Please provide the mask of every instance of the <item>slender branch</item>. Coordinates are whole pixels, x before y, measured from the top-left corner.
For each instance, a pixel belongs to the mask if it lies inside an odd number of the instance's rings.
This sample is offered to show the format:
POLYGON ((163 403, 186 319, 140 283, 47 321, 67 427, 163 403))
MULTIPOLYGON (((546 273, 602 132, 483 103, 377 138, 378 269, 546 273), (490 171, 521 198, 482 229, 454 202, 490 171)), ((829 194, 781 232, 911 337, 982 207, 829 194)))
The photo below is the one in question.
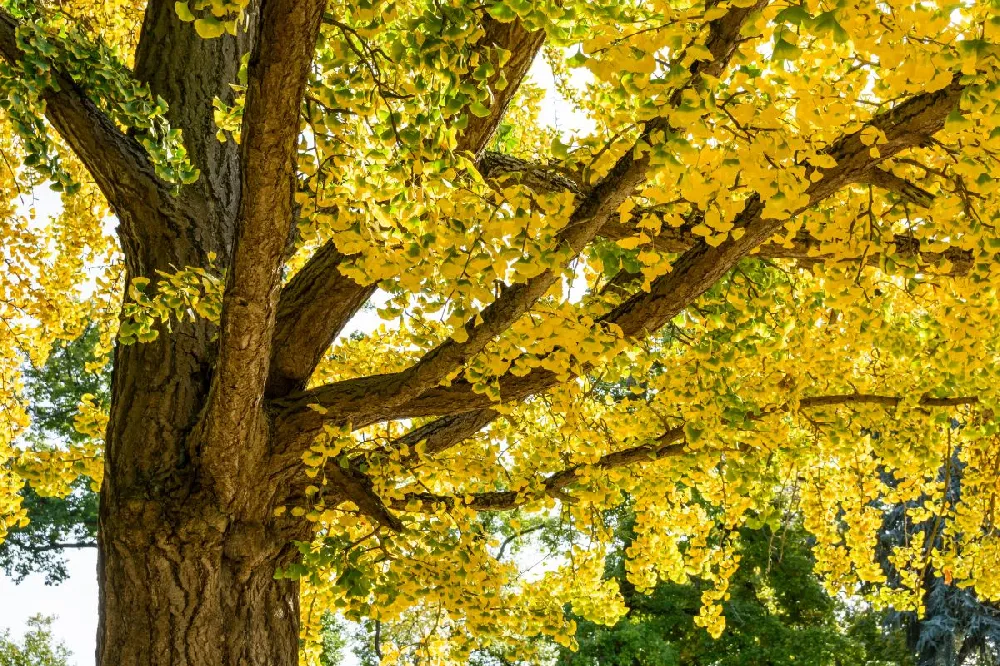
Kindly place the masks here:
POLYGON ((871 170, 866 179, 862 181, 897 194, 902 201, 924 208, 930 207, 935 198, 933 194, 884 168, 879 167, 871 170))
POLYGON ((539 524, 516 532, 505 539, 501 544, 495 558, 497 561, 502 560, 506 553, 506 549, 518 539, 543 529, 545 524, 539 524))
MULTIPOLYGON (((895 407, 905 401, 905 397, 856 393, 845 395, 819 396, 802 397, 798 403, 798 407, 810 409, 841 405, 861 404, 874 405, 886 407, 895 407)), ((943 397, 934 397, 925 394, 916 402, 919 406, 933 408, 953 407, 965 405, 978 404, 979 398, 975 396, 943 397)), ((764 411, 765 415, 779 411, 788 411, 794 405, 787 405, 782 407, 764 411)))
MULTIPOLYGON (((873 267, 881 267, 885 256, 877 252, 869 252, 863 256, 840 256, 829 253, 830 240, 822 241, 804 231, 797 234, 789 244, 764 243, 755 256, 766 259, 782 259, 795 260, 799 265, 807 266, 834 261, 838 263, 853 263, 860 262, 873 267)), ((886 247, 892 247, 891 257, 896 261, 901 260, 917 263, 920 267, 933 267, 948 262, 951 266, 945 274, 954 277, 966 276, 974 265, 973 251, 952 246, 940 252, 922 249, 922 242, 915 237, 899 234, 885 240, 886 247)), ((662 253, 683 253, 690 249, 698 242, 699 238, 690 232, 691 222, 676 228, 664 225, 660 232, 649 241, 652 248, 662 253)), ((619 240, 631 237, 636 233, 636 229, 629 225, 611 223, 601 230, 601 237, 610 240, 619 240)), ((627 280, 629 275, 622 277, 627 280)))
POLYGON ((7 541, 22 550, 34 553, 50 552, 73 549, 97 548, 97 541, 72 542, 52 542, 42 545, 33 545, 29 543, 21 543, 16 537, 16 533, 8 536, 7 541))
MULTIPOLYGON (((459 504, 478 511, 500 511, 511 510, 547 496, 565 499, 564 489, 571 485, 584 473, 594 470, 606 470, 682 456, 689 453, 682 444, 684 440, 684 426, 678 426, 669 429, 651 442, 604 455, 595 463, 587 465, 574 465, 549 476, 534 490, 520 491, 497 491, 471 494, 439 495, 431 493, 410 493, 392 503, 393 508, 400 511, 426 510, 442 505, 449 507, 459 504)), ((800 410, 835 406, 870 405, 894 407, 905 401, 905 397, 873 394, 849 394, 805 397, 798 401, 764 409, 759 414, 749 415, 751 421, 759 421, 769 416, 800 410)), ((942 408, 976 404, 980 401, 976 396, 949 397, 932 397, 924 394, 916 403, 923 408, 942 408)))

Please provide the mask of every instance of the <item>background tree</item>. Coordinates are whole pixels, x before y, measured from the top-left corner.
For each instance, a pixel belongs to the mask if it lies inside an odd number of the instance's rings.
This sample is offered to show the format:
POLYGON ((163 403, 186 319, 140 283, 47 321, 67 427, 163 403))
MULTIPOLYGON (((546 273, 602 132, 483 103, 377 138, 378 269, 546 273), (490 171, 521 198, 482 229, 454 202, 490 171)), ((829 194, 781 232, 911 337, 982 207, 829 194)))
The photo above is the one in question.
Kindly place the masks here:
MULTIPOLYGON (((90 404, 107 406, 109 398, 109 373, 104 364, 99 371, 94 366, 99 360, 95 354, 99 339, 97 327, 88 327, 80 337, 68 342, 56 342, 42 368, 28 367, 24 373, 24 396, 31 418, 31 427, 22 435, 29 459, 34 455, 49 453, 67 444, 82 444, 89 436, 77 430, 75 423, 85 396, 90 404)), ((91 479, 81 476, 66 487, 67 494, 54 497, 41 495, 27 483, 20 489, 21 505, 30 522, 25 525, 11 527, 0 547, 0 568, 18 583, 31 573, 44 573, 47 585, 62 582, 67 575, 63 550, 96 547, 97 513, 98 503, 91 479)), ((13 467, 24 461, 15 459, 7 463, 13 467)))
MULTIPOLYGON (((792 515, 784 526, 777 521, 759 529, 741 531, 741 566, 731 581, 729 598, 723 604, 728 627, 716 641, 694 623, 701 605, 701 588, 696 582, 682 585, 662 581, 648 594, 637 592, 627 579, 624 554, 634 538, 631 517, 626 513, 619 529, 621 545, 608 559, 607 574, 618 580, 629 613, 611 628, 578 618, 578 651, 562 649, 557 663, 567 666, 671 666, 679 664, 757 665, 804 664, 831 666, 838 664, 913 664, 902 633, 864 632, 854 628, 869 622, 868 612, 851 610, 827 594, 814 572, 808 536, 792 515)), ((873 613, 876 623, 885 616, 873 613)))
POLYGON ((996 264, 997 24, 993 4, 717 2, 211 0, 122 2, 3 0, 0 11, 0 137, 5 279, 0 285, 0 511, 2 532, 27 520, 20 490, 28 479, 40 494, 63 495, 82 474, 101 483, 98 530, 100 592, 99 665, 284 665, 318 657, 323 613, 387 623, 420 609, 433 618, 414 647, 383 643, 385 661, 412 647, 424 661, 458 661, 489 642, 531 647, 539 635, 571 644, 576 629, 562 609, 612 626, 628 609, 602 564, 615 536, 601 516, 627 496, 635 500, 635 534, 627 566, 636 589, 704 580, 697 625, 719 636, 742 525, 790 485, 800 488, 803 525, 815 538, 816 567, 832 591, 874 582, 877 603, 916 608, 928 558, 986 599, 1000 597, 1000 544, 991 526, 998 446, 991 420, 998 402, 996 264), (22 399, 24 357, 40 367, 55 341, 75 338, 92 321, 114 368, 108 413, 86 400, 75 423, 89 437, 27 458, 16 443, 31 419, 22 399), (878 506, 936 494, 938 468, 953 448, 951 418, 983 424, 961 432, 963 505, 943 522, 941 547, 897 546, 898 581, 887 581, 876 561, 878 506), (558 520, 567 538, 560 558, 535 579, 504 558, 480 513, 493 513, 515 533, 536 515, 558 520), (557 87, 594 130, 562 135, 537 123, 538 90, 520 85, 545 44, 557 87), (380 326, 362 325, 355 316, 367 301, 379 304, 380 326), (47 186, 60 201, 49 217, 33 198, 47 186), (591 390, 632 377, 631 397, 591 390), (907 483, 889 488, 876 472, 886 466, 907 483), (676 334, 662 343, 648 336, 666 326, 676 334))
POLYGON ((28 630, 20 641, 12 640, 7 630, 0 635, 0 666, 68 666, 71 654, 62 644, 55 641, 52 636, 51 629, 53 618, 37 615, 28 619, 28 630))
MULTIPOLYGON (((921 611, 890 612, 886 618, 886 625, 903 628, 909 649, 917 655, 917 666, 959 666, 996 664, 1000 659, 1000 610, 994 604, 980 600, 972 590, 954 585, 948 575, 938 571, 931 562, 923 576, 924 585, 921 611)), ((891 557, 895 546, 924 534, 931 535, 931 544, 940 540, 936 535, 938 519, 936 515, 929 516, 921 523, 915 523, 909 509, 928 500, 926 496, 905 504, 889 507, 885 514, 879 553, 880 562, 890 579, 899 579, 891 557)), ((944 494, 943 505, 952 511, 960 505, 964 464, 957 453, 944 464, 939 472, 944 494)), ((890 479, 889 484, 898 484, 898 480, 890 479)), ((959 423, 952 423, 951 428, 959 428, 959 423)))

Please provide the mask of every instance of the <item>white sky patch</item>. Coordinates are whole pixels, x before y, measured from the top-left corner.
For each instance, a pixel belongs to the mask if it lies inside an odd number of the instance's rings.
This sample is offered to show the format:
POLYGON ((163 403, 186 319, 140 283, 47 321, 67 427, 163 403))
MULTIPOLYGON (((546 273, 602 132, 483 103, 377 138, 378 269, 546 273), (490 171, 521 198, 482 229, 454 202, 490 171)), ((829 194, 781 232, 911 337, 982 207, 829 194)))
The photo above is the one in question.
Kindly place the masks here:
MULTIPOLYGON (((538 121, 540 125, 555 128, 560 134, 561 140, 567 141, 574 136, 593 134, 596 130, 596 124, 587 114, 573 107, 558 91, 553 73, 541 52, 536 58, 528 72, 528 81, 544 89, 545 93, 541 103, 538 121)), ((570 82, 573 87, 582 91, 593 76, 588 71, 578 67, 572 71, 570 82)))
POLYGON ((63 205, 60 195, 49 188, 46 183, 29 192, 29 193, 20 195, 17 200, 17 212, 31 221, 31 225, 35 228, 41 228, 48 225, 50 220, 61 215, 63 211, 63 205))
POLYGON ((95 663, 98 590, 96 574, 97 558, 96 549, 82 550, 72 550, 67 553, 68 580, 58 586, 46 586, 42 575, 36 574, 29 576, 21 585, 15 585, 11 579, 0 575, 0 630, 9 629, 14 637, 20 637, 27 629, 27 619, 36 614, 58 617, 52 628, 55 639, 63 641, 73 654, 69 661, 77 666, 90 666, 95 663))

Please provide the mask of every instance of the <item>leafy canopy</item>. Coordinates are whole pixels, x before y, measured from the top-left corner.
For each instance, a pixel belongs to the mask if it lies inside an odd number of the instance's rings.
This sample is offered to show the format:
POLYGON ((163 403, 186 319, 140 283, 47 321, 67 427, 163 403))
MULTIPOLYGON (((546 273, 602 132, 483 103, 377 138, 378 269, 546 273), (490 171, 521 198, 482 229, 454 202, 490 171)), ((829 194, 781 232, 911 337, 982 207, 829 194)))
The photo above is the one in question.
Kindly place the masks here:
MULTIPOLYGON (((283 355, 324 336, 317 321, 291 334, 277 317, 269 387, 308 381, 308 391, 278 391, 269 412, 298 473, 275 516, 313 524, 298 561, 276 575, 302 579, 306 655, 318 656, 325 611, 405 626, 382 656, 461 661, 478 646, 546 635, 570 646, 576 626, 562 611, 612 626, 628 611, 617 580, 602 576, 615 531, 602 517, 627 496, 635 500, 635 533, 623 568, 636 591, 700 580, 698 625, 718 637, 744 548, 740 530, 769 525, 775 496, 794 494, 829 593, 866 587, 874 604, 920 612, 928 570, 987 599, 1000 599, 1000 543, 995 526, 998 460, 998 197, 1000 8, 995 2, 778 0, 529 1, 328 1, 306 84, 295 156, 293 252, 283 268, 282 304, 321 303, 324 321, 348 322, 371 297, 379 320, 317 352, 318 368, 283 355), (544 570, 527 575, 494 534, 517 534, 538 517, 558 518, 567 535, 544 570), (544 90, 520 79, 536 56, 551 70, 563 102, 588 119, 588 131, 561 132, 538 121, 544 90), (905 507, 913 533, 892 547, 892 580, 879 563, 878 536, 886 506, 905 507), (956 451, 964 466, 961 501, 946 503, 939 469, 956 451), (319 273, 336 277, 329 303, 308 289, 319 273)), ((99 400, 81 398, 76 437, 42 453, 24 445, 32 407, 26 403, 25 372, 93 322, 99 332, 97 370, 116 344, 148 345, 184 322, 219 319, 231 297, 224 277, 243 255, 126 274, 135 228, 110 229, 107 196, 116 196, 114 162, 90 159, 79 134, 53 132, 66 96, 78 95, 140 148, 164 190, 180 200, 207 178, 186 150, 189 129, 169 125, 170 107, 131 74, 143 4, 136 2, 3 0, 0 18, 0 135, 4 278, 0 285, 0 534, 25 521, 23 483, 47 495, 67 495, 81 474, 99 483, 105 413, 99 400)), ((247 143, 257 71, 248 59, 229 89, 216 91, 214 141, 247 143)), ((224 39, 247 23, 242 3, 200 0, 176 3, 176 15, 205 39, 224 39)), ((218 338, 223 360, 237 350, 224 328, 218 338)))

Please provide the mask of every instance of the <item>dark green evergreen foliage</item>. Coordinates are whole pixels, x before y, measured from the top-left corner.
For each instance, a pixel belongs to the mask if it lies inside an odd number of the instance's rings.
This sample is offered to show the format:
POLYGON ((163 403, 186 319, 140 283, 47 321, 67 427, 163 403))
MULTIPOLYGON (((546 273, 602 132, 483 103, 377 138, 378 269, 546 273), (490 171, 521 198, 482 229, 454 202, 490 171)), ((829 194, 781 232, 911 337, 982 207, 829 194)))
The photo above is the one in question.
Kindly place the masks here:
MULTIPOLYGON (((18 582, 34 572, 44 574, 46 584, 58 584, 67 577, 66 562, 63 551, 69 548, 96 547, 97 511, 97 496, 85 481, 81 481, 74 485, 74 491, 66 498, 41 497, 28 485, 20 491, 31 522, 26 527, 13 527, 0 545, 0 570, 18 582)), ((25 398, 32 420, 31 428, 24 438, 24 445, 36 449, 52 448, 81 440, 83 436, 74 429, 73 423, 82 395, 90 393, 101 403, 108 404, 110 376, 108 371, 89 372, 85 365, 93 359, 99 331, 90 326, 78 339, 55 346, 44 367, 25 370, 25 398)))
POLYGON ((27 526, 12 528, 0 546, 0 569, 18 583, 33 572, 43 574, 47 585, 59 584, 68 576, 63 550, 96 547, 98 497, 85 482, 75 484, 74 492, 66 498, 41 497, 28 486, 22 489, 22 500, 28 509, 30 522, 27 526))
MULTIPOLYGON (((939 571, 929 566, 923 577, 925 614, 922 619, 912 612, 889 613, 886 618, 889 627, 900 627, 905 633, 908 646, 917 656, 917 666, 994 666, 1000 663, 1000 606, 979 600, 973 591, 948 584, 939 571)), ((941 539, 935 527, 933 518, 924 523, 913 523, 908 517, 907 508, 925 503, 923 497, 915 503, 890 507, 886 513, 880 538, 879 559, 891 585, 898 582, 900 576, 888 559, 894 546, 915 538, 924 540, 926 534, 937 534, 933 544, 940 547, 941 539)), ((960 500, 963 465, 956 451, 949 462, 941 467, 940 479, 945 485, 944 503, 949 510, 960 500)), ((891 485, 896 480, 889 477, 884 480, 891 485)))
POLYGON ((86 367, 87 363, 95 360, 95 347, 99 338, 99 331, 93 327, 88 327, 81 336, 74 340, 56 345, 42 368, 27 367, 25 371, 24 401, 27 406, 33 424, 25 439, 33 446, 51 446, 56 443, 79 441, 84 437, 74 429, 73 422, 82 396, 89 393, 95 396, 98 403, 105 404, 109 403, 110 377, 109 366, 98 372, 89 372, 86 367))
POLYGON ((625 515, 620 528, 621 546, 607 561, 607 575, 617 578, 630 613, 614 627, 599 626, 578 618, 579 651, 560 650, 558 666, 845 666, 886 664, 910 665, 900 638, 886 635, 876 621, 868 620, 869 631, 865 632, 866 613, 852 613, 825 592, 814 574, 807 533, 797 524, 741 531, 742 555, 740 568, 730 586, 731 596, 724 606, 728 625, 721 638, 715 640, 693 622, 701 604, 699 583, 682 584, 660 583, 648 595, 635 590, 624 575, 624 552, 631 540, 631 517, 625 515))

